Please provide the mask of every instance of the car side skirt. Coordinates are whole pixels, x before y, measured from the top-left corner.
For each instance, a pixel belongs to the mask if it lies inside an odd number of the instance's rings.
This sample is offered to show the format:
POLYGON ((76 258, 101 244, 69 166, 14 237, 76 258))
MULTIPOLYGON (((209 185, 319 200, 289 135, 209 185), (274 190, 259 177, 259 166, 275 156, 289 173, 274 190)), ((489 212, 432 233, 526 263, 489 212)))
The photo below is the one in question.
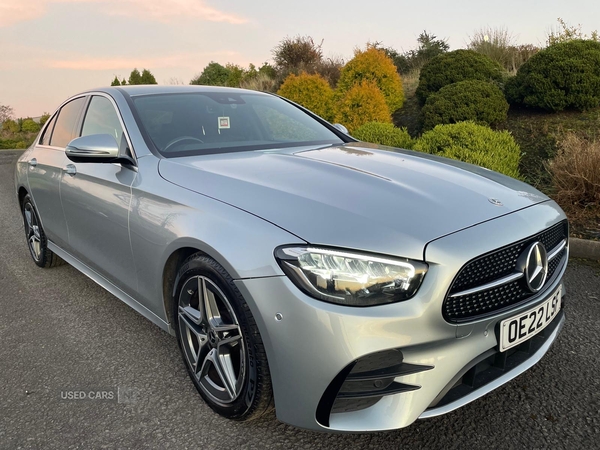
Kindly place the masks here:
POLYGON ((48 248, 72 266, 95 282, 110 293, 158 326, 173 335, 173 333, 168 323, 143 306, 136 300, 113 284, 101 275, 79 260, 49 240, 48 248))

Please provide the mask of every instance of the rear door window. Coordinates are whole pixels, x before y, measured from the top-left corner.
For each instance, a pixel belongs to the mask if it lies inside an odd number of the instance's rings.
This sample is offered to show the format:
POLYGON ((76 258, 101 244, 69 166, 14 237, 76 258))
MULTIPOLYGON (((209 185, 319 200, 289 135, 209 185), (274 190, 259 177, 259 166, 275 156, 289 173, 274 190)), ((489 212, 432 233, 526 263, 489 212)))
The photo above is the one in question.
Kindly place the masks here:
POLYGON ((49 145, 57 147, 66 147, 70 141, 76 137, 76 130, 75 130, 80 114, 85 102, 85 97, 80 97, 73 100, 63 106, 60 111, 53 130, 49 145))

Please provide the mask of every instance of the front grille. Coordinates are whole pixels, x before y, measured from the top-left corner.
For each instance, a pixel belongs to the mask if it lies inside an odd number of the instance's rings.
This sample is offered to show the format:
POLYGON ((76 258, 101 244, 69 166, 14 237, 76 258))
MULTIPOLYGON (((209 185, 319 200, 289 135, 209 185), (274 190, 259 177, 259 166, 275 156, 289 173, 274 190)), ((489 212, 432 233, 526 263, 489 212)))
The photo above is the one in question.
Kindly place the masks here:
MULTIPOLYGON (((470 321, 517 304, 534 295, 526 287, 524 278, 485 290, 473 293, 452 297, 452 295, 490 283, 515 273, 518 258, 531 243, 539 241, 544 245, 548 252, 555 248, 568 237, 568 223, 564 221, 540 233, 518 242, 481 256, 467 263, 461 270, 455 279, 448 293, 443 305, 443 315, 446 320, 453 323, 470 321)), ((549 261, 547 280, 551 279, 563 261, 567 250, 562 250, 556 257, 549 261)))

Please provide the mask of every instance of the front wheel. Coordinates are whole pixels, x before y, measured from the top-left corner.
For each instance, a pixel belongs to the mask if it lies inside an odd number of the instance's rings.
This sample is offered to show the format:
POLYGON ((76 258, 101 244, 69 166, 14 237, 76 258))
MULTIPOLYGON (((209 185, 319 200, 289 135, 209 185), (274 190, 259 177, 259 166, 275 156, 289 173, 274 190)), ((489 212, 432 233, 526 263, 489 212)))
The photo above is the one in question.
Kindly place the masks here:
POLYGON ((24 222, 24 228, 30 253, 34 261, 39 267, 46 268, 54 267, 62 264, 65 262, 60 258, 47 247, 47 239, 41 224, 41 222, 30 195, 26 195, 23 200, 22 205, 22 211, 24 222))
POLYGON ((196 254, 187 259, 183 264, 177 276, 173 315, 176 334, 187 370, 198 391, 211 408, 224 417, 239 420, 250 420, 260 416, 272 408, 272 392, 269 369, 263 344, 255 321, 246 302, 225 269, 212 259, 200 254, 196 254))

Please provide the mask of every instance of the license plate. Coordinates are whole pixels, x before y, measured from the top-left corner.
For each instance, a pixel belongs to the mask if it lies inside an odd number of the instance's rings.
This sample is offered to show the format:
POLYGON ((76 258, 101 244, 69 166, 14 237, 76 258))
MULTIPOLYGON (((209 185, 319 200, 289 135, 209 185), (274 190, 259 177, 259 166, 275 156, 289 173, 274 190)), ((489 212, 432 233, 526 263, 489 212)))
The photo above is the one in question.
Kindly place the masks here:
POLYGON ((545 302, 529 310, 511 318, 503 320, 500 325, 500 352, 505 351, 527 340, 545 328, 554 318, 559 313, 561 305, 562 289, 562 284, 545 302))

